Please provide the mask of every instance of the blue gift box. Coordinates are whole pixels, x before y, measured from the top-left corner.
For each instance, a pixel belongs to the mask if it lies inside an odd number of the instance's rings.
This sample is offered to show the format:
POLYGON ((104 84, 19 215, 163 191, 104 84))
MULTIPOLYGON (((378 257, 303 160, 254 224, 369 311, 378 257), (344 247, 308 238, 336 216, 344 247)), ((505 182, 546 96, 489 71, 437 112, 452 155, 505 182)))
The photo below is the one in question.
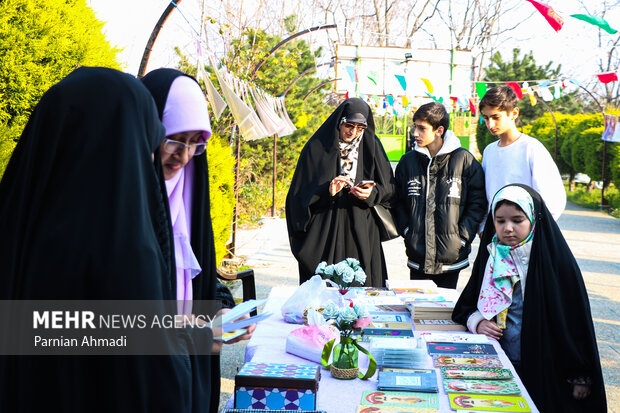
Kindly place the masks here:
POLYGON ((316 410, 317 404, 317 395, 320 376, 320 367, 316 365, 249 362, 245 364, 235 377, 235 409, 280 410, 316 410))

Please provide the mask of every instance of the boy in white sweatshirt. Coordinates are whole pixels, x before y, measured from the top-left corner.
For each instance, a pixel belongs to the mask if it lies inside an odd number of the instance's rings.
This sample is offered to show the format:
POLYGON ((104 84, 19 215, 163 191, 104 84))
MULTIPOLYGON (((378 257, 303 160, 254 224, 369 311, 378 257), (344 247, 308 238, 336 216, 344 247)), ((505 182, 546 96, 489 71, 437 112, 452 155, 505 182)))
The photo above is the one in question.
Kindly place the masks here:
POLYGON ((499 189, 508 184, 518 183, 527 185, 535 189, 542 197, 556 221, 562 213, 566 204, 566 194, 559 171, 552 157, 542 143, 536 139, 524 134, 517 129, 515 122, 519 115, 518 98, 512 89, 506 85, 501 85, 488 90, 479 103, 479 109, 487 127, 491 133, 500 139, 487 146, 483 153, 482 166, 485 173, 485 183, 487 199, 490 204, 494 195, 499 189))

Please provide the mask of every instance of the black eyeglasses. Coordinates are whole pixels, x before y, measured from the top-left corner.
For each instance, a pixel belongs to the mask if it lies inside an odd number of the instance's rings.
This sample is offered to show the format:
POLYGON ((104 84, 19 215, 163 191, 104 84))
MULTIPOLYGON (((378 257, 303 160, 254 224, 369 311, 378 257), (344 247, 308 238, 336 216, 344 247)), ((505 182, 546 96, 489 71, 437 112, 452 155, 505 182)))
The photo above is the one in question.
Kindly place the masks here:
POLYGON ((208 142, 202 142, 188 145, 182 142, 170 139, 164 139, 164 151, 170 154, 176 154, 181 152, 187 148, 192 156, 197 156, 202 154, 205 152, 208 142))

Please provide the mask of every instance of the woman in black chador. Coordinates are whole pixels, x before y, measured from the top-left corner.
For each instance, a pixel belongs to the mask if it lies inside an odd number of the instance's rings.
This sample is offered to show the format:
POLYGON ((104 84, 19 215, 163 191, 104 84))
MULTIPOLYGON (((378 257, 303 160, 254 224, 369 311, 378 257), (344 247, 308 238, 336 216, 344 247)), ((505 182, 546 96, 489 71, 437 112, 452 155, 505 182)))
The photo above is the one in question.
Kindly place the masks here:
MULTIPOLYGON (((157 150, 165 134, 151 95, 141 83, 131 76, 112 69, 78 68, 45 93, 31 115, 0 183, 0 300, 110 300, 147 300, 160 308, 166 300, 175 301, 174 258, 171 227, 166 208, 160 161, 157 150)), ((186 349, 176 353, 171 346, 170 355, 0 356, 0 411, 5 412, 189 412, 192 398, 192 374, 186 349)), ((168 343, 181 342, 190 345, 198 343, 178 332, 163 340, 168 343)), ((211 329, 199 329, 204 340, 201 344, 211 346, 211 329)), ((31 316, 23 325, 26 329, 33 322, 31 316)), ((32 343, 19 341, 26 347, 32 343)))
POLYGON ((471 276, 456 305, 452 315, 454 321, 467 326, 472 333, 484 334, 498 341, 515 367, 537 408, 542 412, 607 412, 605 391, 596 340, 587 293, 579 267, 558 226, 538 193, 526 185, 512 184, 499 189, 493 200, 471 276))
POLYGON ((384 149, 375 134, 375 126, 372 112, 368 104, 358 98, 351 98, 343 102, 330 116, 310 139, 302 150, 286 200, 286 216, 291 249, 299 264, 300 283, 306 281, 313 275, 318 264, 322 261, 333 264, 350 257, 358 259, 367 275, 366 286, 383 287, 388 276, 378 228, 372 210, 373 205, 388 203, 394 192, 392 170, 384 149), (373 181, 363 186, 361 181, 373 181))

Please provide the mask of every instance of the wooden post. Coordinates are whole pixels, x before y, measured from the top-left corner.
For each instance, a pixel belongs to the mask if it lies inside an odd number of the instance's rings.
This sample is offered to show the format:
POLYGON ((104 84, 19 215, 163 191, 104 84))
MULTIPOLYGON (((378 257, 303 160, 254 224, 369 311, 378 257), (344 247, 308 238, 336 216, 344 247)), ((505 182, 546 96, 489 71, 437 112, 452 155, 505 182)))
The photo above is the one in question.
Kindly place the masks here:
POLYGON ((276 189, 276 170, 277 148, 277 134, 278 133, 274 134, 273 155, 273 178, 272 197, 271 216, 275 218, 275 203, 276 195, 275 197, 276 189))
POLYGON ((235 200, 233 221, 232 228, 232 239, 230 251, 231 254, 234 258, 236 251, 236 238, 238 215, 239 189, 240 162, 240 133, 236 133, 237 125, 233 125, 231 134, 234 141, 236 137, 236 154, 235 177, 235 200))

